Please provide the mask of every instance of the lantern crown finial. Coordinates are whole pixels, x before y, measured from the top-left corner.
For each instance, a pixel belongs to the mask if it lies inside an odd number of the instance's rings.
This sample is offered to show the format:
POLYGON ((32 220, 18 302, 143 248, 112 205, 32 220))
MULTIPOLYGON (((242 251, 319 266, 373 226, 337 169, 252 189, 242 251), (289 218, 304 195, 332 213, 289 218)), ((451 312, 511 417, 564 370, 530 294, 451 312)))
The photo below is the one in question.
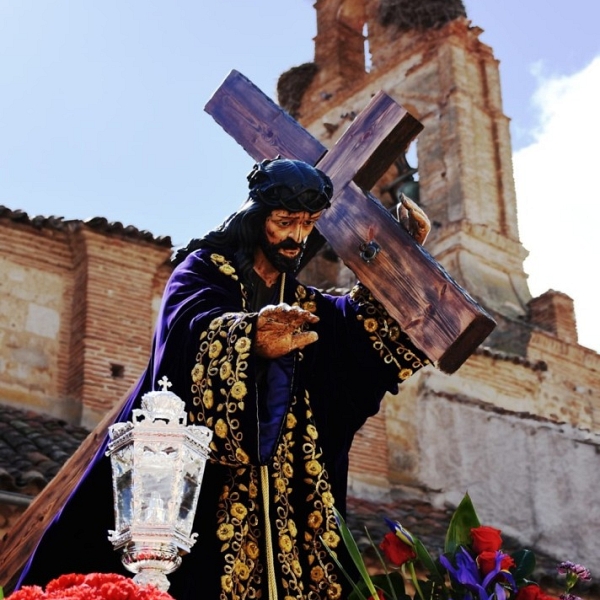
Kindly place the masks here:
POLYGON ((160 391, 167 392, 172 386, 172 384, 164 374, 161 379, 157 381, 158 385, 163 389, 160 391))

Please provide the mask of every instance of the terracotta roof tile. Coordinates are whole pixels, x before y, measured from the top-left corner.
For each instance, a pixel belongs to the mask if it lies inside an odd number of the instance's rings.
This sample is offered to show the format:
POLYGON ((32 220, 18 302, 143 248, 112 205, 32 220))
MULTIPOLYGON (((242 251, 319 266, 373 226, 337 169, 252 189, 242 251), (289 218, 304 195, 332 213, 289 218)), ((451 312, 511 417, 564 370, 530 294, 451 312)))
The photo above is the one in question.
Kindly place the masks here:
POLYGON ((126 226, 117 221, 111 222, 103 217, 96 217, 85 220, 67 220, 59 216, 37 216, 31 217, 25 212, 21 210, 12 210, 0 204, 0 217, 15 222, 26 224, 37 229, 53 229, 62 231, 69 230, 74 231, 86 227, 115 236, 152 243, 159 246, 172 247, 172 242, 170 236, 154 236, 151 232, 139 229, 132 225, 126 226))
POLYGON ((66 461, 74 452, 89 433, 86 429, 68 424, 63 420, 12 407, 0 405, 0 490, 31 495, 37 494, 52 478, 66 461))

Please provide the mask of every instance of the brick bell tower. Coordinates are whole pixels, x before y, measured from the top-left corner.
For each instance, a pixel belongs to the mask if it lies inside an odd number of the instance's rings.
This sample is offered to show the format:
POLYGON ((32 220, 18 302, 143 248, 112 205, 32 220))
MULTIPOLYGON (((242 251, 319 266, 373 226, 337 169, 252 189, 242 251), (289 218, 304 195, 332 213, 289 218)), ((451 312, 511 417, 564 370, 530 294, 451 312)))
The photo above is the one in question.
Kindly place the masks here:
MULTIPOLYGON (((498 349, 525 355, 530 329, 529 320, 549 313, 545 305, 564 304, 562 297, 544 298, 536 311, 530 308, 531 297, 523 264, 527 254, 519 239, 508 118, 503 114, 498 65, 491 48, 478 40, 482 30, 471 25, 461 0, 316 0, 317 25, 314 61, 291 69, 280 77, 278 87, 279 103, 326 145, 332 146, 350 122, 376 92, 382 88, 425 125, 409 155, 413 164, 400 160, 373 191, 386 205, 393 206, 400 190, 419 202, 432 220, 433 228, 425 247, 441 262, 451 275, 494 315, 499 325, 487 342, 498 349)), ((318 285, 346 286, 353 278, 326 249, 319 260, 305 272, 305 278, 318 285)), ((569 318, 567 337, 576 342, 574 318, 569 318)), ((558 326, 553 322, 540 324, 551 329, 558 326)))

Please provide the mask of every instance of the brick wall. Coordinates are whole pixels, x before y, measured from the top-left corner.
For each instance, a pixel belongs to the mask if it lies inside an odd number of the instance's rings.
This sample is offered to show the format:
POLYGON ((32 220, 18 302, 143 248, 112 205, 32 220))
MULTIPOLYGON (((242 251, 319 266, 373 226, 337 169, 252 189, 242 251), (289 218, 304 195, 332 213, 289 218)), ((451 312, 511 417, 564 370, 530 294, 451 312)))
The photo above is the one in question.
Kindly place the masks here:
POLYGON ((23 214, 4 209, 0 215, 0 395, 4 402, 33 409, 92 428, 109 408, 124 395, 141 374, 148 357, 153 325, 163 288, 169 275, 170 240, 152 238, 132 229, 124 234, 122 228, 109 226, 94 227, 81 222, 31 220, 23 214))

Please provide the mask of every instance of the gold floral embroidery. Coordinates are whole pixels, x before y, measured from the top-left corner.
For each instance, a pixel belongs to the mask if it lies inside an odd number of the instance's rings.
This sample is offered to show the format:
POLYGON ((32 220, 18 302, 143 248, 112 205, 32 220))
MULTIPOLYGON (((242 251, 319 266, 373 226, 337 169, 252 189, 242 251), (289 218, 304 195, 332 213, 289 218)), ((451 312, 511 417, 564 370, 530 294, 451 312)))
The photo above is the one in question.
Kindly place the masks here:
POLYGON ((308 302, 303 302, 301 305, 302 308, 307 311, 312 313, 316 312, 316 303, 313 301, 306 301, 308 302))
POLYGON ((289 536, 287 535, 283 535, 279 537, 279 545, 282 551, 285 552, 289 552, 292 548, 292 542, 289 536))
POLYGON ((219 254, 214 253, 210 255, 210 257, 212 262, 217 266, 219 271, 225 275, 230 277, 235 280, 239 279, 234 268, 229 260, 228 260, 223 256, 219 254))
POLYGON ((318 434, 317 430, 315 426, 311 424, 309 424, 306 429, 307 434, 314 440, 318 439, 318 434))
POLYGON ((219 271, 225 274, 226 275, 231 276, 235 274, 235 270, 232 266, 228 264, 224 264, 219 267, 219 271))
POLYGON ((245 337, 241 337, 235 344, 234 347, 237 352, 241 354, 244 353, 249 352, 251 346, 251 342, 249 338, 245 337))
POLYGON ((400 371, 399 376, 400 380, 405 380, 409 378, 413 373, 412 369, 406 368, 405 368, 400 371))
POLYGON ((192 381, 197 384, 201 381, 204 375, 204 366, 200 364, 196 364, 193 369, 192 372, 192 381))
POLYGON ((257 559, 260 553, 259 547, 256 542, 252 541, 248 541, 245 547, 246 551, 246 553, 249 558, 253 560, 257 559))
POLYGON ((261 588, 263 580, 263 567, 259 560, 260 554, 258 539, 262 535, 260 527, 260 506, 245 493, 251 485, 256 486, 257 471, 252 467, 229 470, 230 484, 224 486, 219 501, 217 516, 218 527, 216 532, 218 539, 224 542, 220 549, 223 554, 223 573, 221 577, 221 589, 220 600, 239 600, 256 598, 253 591, 261 588))
POLYGON ((230 376, 232 372, 232 368, 230 363, 226 361, 222 364, 220 368, 219 375, 222 380, 227 380, 229 376, 230 376))
POLYGON ((307 420, 302 437, 302 452, 304 464, 304 469, 308 476, 305 481, 312 489, 305 501, 314 507, 308 514, 303 542, 304 549, 309 552, 309 564, 311 565, 310 592, 306 597, 324 598, 341 594, 342 587, 337 581, 337 574, 328 551, 324 546, 324 542, 328 541, 337 545, 340 539, 336 532, 337 525, 333 511, 333 497, 328 480, 328 474, 321 461, 322 457, 322 451, 317 445, 318 433, 313 421, 313 416, 308 393, 305 391, 304 404, 305 415, 307 420), (320 573, 324 575, 320 578, 313 577, 313 573, 320 573), (321 570, 314 571, 318 566, 321 570))
POLYGON ((310 460, 312 461, 308 461, 305 465, 305 469, 308 474, 312 476, 316 476, 317 475, 321 472, 322 468, 319 462, 315 460, 310 460))
POLYGON ((223 348, 222 344, 219 340, 215 340, 209 347, 208 354, 209 358, 213 359, 219 356, 223 348))
POLYGON ((233 581, 231 576, 229 575, 225 575, 221 577, 221 587, 223 591, 227 592, 231 592, 233 588, 233 581))
POLYGON ((342 591, 341 585, 337 583, 332 583, 327 591, 327 597, 331 600, 337 600, 341 597, 342 591))
POLYGON ((332 494, 328 491, 327 491, 322 494, 322 499, 323 503, 326 507, 331 508, 334 504, 334 499, 332 494))
POLYGON ((378 329, 378 325, 376 319, 372 318, 368 318, 364 320, 364 324, 363 324, 366 331, 370 333, 374 332, 378 329))
POLYGON ((325 531, 322 537, 323 541, 331 548, 335 548, 338 546, 340 539, 339 535, 333 531, 325 531))
POLYGON ((236 399, 240 400, 245 397, 247 393, 247 389, 245 383, 241 381, 237 381, 231 388, 231 396, 236 399))
POLYGON ((250 462, 249 458, 247 454, 242 448, 238 447, 237 449, 236 447, 235 454, 236 458, 239 462, 243 464, 247 464, 250 462))
POLYGON ((249 457, 242 447, 239 413, 245 409, 245 399, 248 394, 246 381, 248 377, 247 371, 253 324, 253 317, 246 313, 230 313, 213 320, 210 327, 200 334, 200 346, 192 372, 192 380, 193 404, 203 410, 195 415, 197 422, 202 423, 214 430, 215 436, 212 441, 213 457, 219 462, 227 464, 249 464, 249 457))
POLYGON ((394 364, 398 370, 398 377, 400 381, 407 379, 417 370, 430 363, 427 358, 418 356, 407 335, 401 330, 396 322, 389 315, 382 305, 376 301, 367 289, 359 283, 350 294, 351 299, 356 303, 359 309, 358 320, 362 321, 364 329, 368 333, 373 347, 379 354, 386 364, 394 364))
POLYGON ((323 517, 321 513, 317 511, 314 511, 309 514, 308 519, 308 526, 313 529, 317 529, 321 524, 323 520, 323 517))
POLYGON ((214 398, 212 390, 205 390, 203 393, 202 397, 202 401, 206 409, 211 409, 213 405, 213 398, 214 398))
POLYGON ((215 422, 214 432, 217 437, 224 438, 227 436, 228 432, 228 427, 226 422, 222 419, 218 419, 216 423, 215 422))
POLYGON ((223 523, 219 527, 217 531, 217 537, 222 541, 226 541, 232 538, 234 533, 233 527, 232 525, 223 523))
POLYGON ((245 506, 238 502, 232 505, 231 510, 231 515, 236 518, 240 520, 243 520, 247 514, 247 510, 245 506))
MULTIPOLYGON (((196 364, 192 373, 192 385, 195 422, 207 424, 216 432, 211 445, 214 459, 227 469, 227 482, 219 499, 215 534, 221 545, 222 568, 220 600, 249 600, 256 597, 257 590, 265 589, 266 569, 260 549, 260 540, 264 538, 264 522, 257 468, 250 464, 240 424, 246 405, 254 407, 248 398, 254 393, 249 384, 248 372, 254 325, 253 316, 242 312, 223 315, 214 319, 200 337, 196 364)), ((278 586, 284 590, 280 596, 288 600, 339 600, 343 589, 338 581, 340 574, 321 540, 340 543, 333 511, 334 502, 321 450, 317 444, 318 434, 307 393, 303 397, 293 398, 284 422, 285 427, 269 466, 270 482, 270 509, 278 586), (290 498, 300 493, 305 497, 312 526, 308 526, 305 515, 302 524, 296 525, 290 498)), ((296 292, 297 305, 317 309, 315 292, 298 285, 296 292)), ((226 258, 216 254, 210 257, 221 272, 236 279, 237 275, 226 258)), ((247 293, 240 283, 243 303, 247 293)))

